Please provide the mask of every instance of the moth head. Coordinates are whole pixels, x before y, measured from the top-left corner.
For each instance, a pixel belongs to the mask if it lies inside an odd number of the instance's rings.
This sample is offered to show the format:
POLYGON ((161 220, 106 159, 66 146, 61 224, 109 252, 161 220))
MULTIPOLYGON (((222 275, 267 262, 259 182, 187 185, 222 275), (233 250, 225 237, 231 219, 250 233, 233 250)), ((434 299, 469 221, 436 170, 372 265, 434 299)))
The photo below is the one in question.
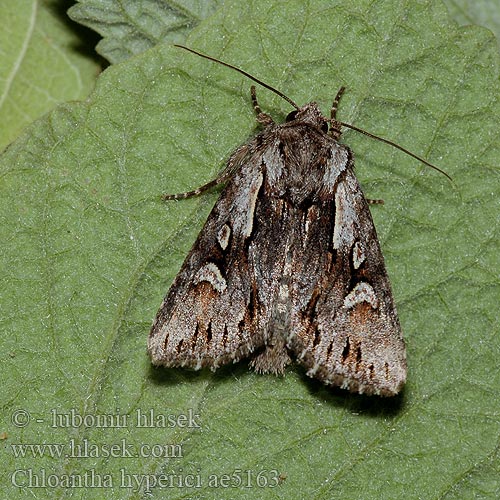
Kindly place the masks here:
POLYGON ((322 113, 316 102, 311 102, 289 113, 286 118, 286 122, 294 122, 294 125, 301 124, 308 125, 325 133, 328 133, 328 120, 322 113))

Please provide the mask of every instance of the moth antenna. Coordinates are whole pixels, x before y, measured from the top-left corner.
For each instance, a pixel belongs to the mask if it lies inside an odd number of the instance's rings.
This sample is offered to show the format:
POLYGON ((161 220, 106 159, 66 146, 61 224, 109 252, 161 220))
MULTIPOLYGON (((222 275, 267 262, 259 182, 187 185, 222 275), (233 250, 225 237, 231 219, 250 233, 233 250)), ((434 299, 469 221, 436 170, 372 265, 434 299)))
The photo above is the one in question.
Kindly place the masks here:
MULTIPOLYGON (((372 138, 388 144, 414 158, 426 165, 439 172, 448 178, 450 182, 454 183, 453 179, 446 172, 403 147, 394 142, 368 132, 355 126, 335 119, 336 110, 336 106, 345 88, 341 88, 332 107, 332 116, 329 121, 335 126, 342 126, 349 128, 372 138)), ((235 66, 203 53, 185 46, 178 44, 173 44, 173 46, 180 48, 206 59, 217 63, 236 71, 263 87, 271 91, 285 100, 296 109, 299 110, 300 108, 296 103, 283 93, 255 77, 249 73, 235 66)))
POLYGON ((388 144, 414 158, 426 165, 439 172, 448 178, 453 184, 454 182, 450 175, 441 169, 419 156, 413 153, 407 149, 394 142, 376 135, 368 132, 364 130, 353 125, 335 120, 334 121, 338 124, 347 128, 349 128, 365 135, 369 137, 388 144))
POLYGON ((271 91, 282 98, 290 104, 296 109, 299 110, 299 106, 292 100, 287 96, 278 90, 267 84, 243 70, 233 65, 220 60, 195 50, 179 44, 172 44, 176 47, 181 48, 197 55, 204 58, 222 65, 232 69, 236 71, 250 79, 256 83, 267 89, 271 91))

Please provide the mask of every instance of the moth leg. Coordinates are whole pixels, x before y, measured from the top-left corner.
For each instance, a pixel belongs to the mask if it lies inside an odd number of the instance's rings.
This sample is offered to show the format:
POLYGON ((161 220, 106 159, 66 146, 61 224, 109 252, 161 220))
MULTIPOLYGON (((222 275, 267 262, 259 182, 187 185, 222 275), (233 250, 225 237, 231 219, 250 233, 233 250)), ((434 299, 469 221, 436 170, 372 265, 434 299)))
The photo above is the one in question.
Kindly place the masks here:
POLYGON ((248 145, 243 145, 234 152, 229 159, 227 164, 224 169, 220 172, 216 178, 194 190, 182 193, 174 194, 166 194, 162 195, 162 201, 184 199, 196 196, 220 184, 226 183, 236 170, 237 170, 248 153, 248 145))
MULTIPOLYGON (((336 139, 340 138, 341 132, 341 128, 340 123, 336 120, 336 116, 338 108, 339 102, 345 90, 343 85, 338 91, 334 99, 331 110, 331 117, 332 125, 330 129, 330 134, 336 139)), ((366 199, 368 204, 384 204, 384 201, 381 199, 366 199)))
POLYGON ((164 194, 160 197, 165 201, 169 200, 173 200, 184 199, 196 196, 202 193, 220 183, 217 178, 202 186, 201 186, 194 190, 186 192, 173 194, 164 194))
POLYGON ((256 93, 256 89, 253 84, 251 87, 251 97, 254 109, 257 116, 257 121, 262 124, 266 126, 273 124, 274 122, 270 115, 263 113, 257 100, 256 93))
POLYGON ((336 116, 339 102, 345 90, 345 86, 341 86, 336 95, 332 104, 331 113, 331 124, 330 128, 329 133, 335 140, 339 139, 341 135, 341 124, 337 121, 336 116))
MULTIPOLYGON (((224 183, 232 176, 248 153, 248 145, 243 145, 232 154, 226 166, 219 174, 216 178, 205 184, 193 190, 181 193, 171 194, 163 194, 161 198, 165 201, 172 200, 184 199, 197 196, 210 189, 220 184, 224 183)), ((257 100, 255 86, 251 86, 251 95, 253 106, 257 115, 257 121, 265 126, 267 126, 274 123, 274 122, 270 115, 263 113, 257 100)))
POLYGON ((331 110, 331 119, 335 121, 336 121, 336 114, 338 109, 338 105, 341 98, 345 90, 346 89, 343 85, 338 91, 333 102, 331 110))

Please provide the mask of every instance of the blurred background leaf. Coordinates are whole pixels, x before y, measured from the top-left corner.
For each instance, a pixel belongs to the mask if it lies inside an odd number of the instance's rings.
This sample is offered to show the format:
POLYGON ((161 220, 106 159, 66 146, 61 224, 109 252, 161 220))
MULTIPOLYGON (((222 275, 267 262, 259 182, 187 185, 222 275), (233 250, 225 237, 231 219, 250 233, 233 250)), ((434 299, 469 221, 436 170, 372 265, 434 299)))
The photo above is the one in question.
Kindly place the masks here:
POLYGON ((96 43, 96 35, 70 21, 66 14, 66 9, 71 2, 42 0, 23 0, 16 2, 0 2, 0 79, 0 151, 19 135, 22 128, 29 124, 61 102, 84 99, 93 87, 101 65, 99 59, 95 57, 92 45, 96 43))
POLYGON ((103 38, 96 47, 96 51, 112 63, 120 62, 153 46, 160 42, 179 43, 184 41, 192 29, 209 16, 219 7, 225 3, 221 0, 186 0, 179 2, 174 2, 167 0, 144 0, 140 2, 132 0, 82 0, 67 12, 72 19, 98 32, 103 38))

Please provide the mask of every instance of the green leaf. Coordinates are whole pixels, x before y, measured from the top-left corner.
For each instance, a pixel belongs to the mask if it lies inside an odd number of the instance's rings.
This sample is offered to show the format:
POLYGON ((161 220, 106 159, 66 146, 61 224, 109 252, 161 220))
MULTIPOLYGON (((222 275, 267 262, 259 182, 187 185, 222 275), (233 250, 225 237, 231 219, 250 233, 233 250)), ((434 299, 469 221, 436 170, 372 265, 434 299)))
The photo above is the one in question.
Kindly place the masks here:
MULTIPOLYGON (((63 105, 33 126, 0 157, 2 345, 2 407, 0 434, 4 431, 1 486, 9 498, 144 498, 146 481, 163 480, 151 489, 154 498, 285 498, 290 499, 495 498, 499 496, 500 375, 499 304, 499 104, 498 53, 495 39, 484 28, 456 26, 440 2, 316 1, 230 3, 196 28, 187 44, 246 69, 300 103, 317 100, 327 113, 339 85, 348 87, 338 110, 341 119, 402 144, 448 171, 455 183, 388 146, 347 130, 342 137, 355 153, 357 173, 367 196, 386 200, 373 211, 408 348, 409 378, 402 397, 391 399, 361 397, 325 387, 306 377, 298 365, 290 368, 284 378, 249 373, 245 362, 209 374, 152 368, 145 351, 150 322, 218 194, 162 204, 160 194, 193 188, 213 178, 231 152, 257 130, 249 95, 250 82, 231 70, 164 44, 105 71, 88 101, 63 105), (151 409, 155 415, 187 415, 192 426, 139 427, 151 409), (63 444, 62 456, 16 456, 20 444, 63 444), (82 456, 69 451, 71 440, 98 456, 82 456), (30 473, 43 487, 31 488, 30 473), (104 474, 109 474, 115 488, 108 488, 104 474), (67 423, 59 414, 75 417, 67 423)), ((262 108, 281 121, 290 110, 288 104, 264 89, 257 90, 262 108)))
POLYGON ((222 4, 222 0, 201 1, 197 0, 185 0, 178 2, 174 2, 166 0, 147 0, 139 2, 132 0, 80 0, 68 10, 69 17, 83 25, 93 29, 104 37, 96 47, 97 52, 113 63, 123 61, 150 48, 160 42, 166 42, 175 43, 184 42, 191 30, 208 17, 222 4))
POLYGON ((61 8, 51 1, 0 2, 0 47, 2 47, 0 62, 0 111, 2 118, 0 122, 0 151, 17 137, 21 129, 60 103, 68 100, 85 98, 92 88, 100 66, 87 56, 78 45, 79 40, 61 8))
POLYGON ((495 33, 500 50, 500 11, 498 2, 495 0, 444 0, 447 6, 450 14, 456 21, 463 25, 474 24, 482 25, 488 28, 495 33))

